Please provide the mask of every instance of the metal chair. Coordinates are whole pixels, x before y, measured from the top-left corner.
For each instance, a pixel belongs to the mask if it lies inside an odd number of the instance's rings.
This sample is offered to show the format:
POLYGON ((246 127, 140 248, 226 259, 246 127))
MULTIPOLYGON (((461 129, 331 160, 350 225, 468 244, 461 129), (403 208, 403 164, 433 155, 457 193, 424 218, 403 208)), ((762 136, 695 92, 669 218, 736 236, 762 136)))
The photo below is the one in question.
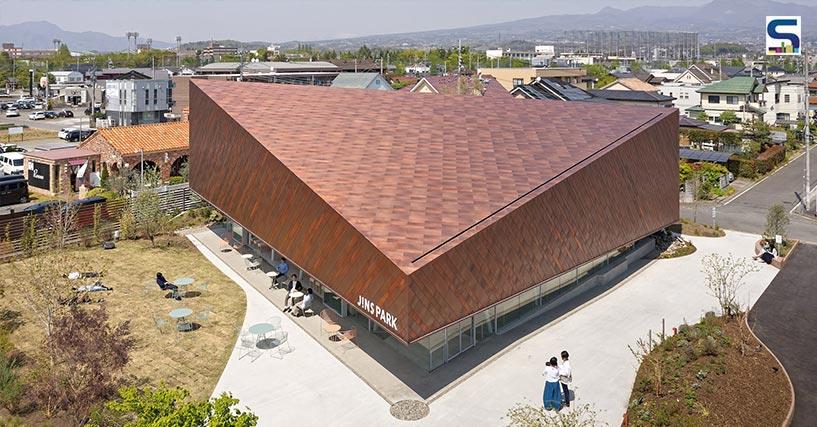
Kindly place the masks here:
POLYGON ((195 288, 201 293, 203 293, 208 290, 209 284, 208 282, 203 282, 201 283, 196 285, 195 288))
POLYGON ((275 337, 278 341, 278 345, 275 347, 275 351, 271 352, 271 356, 279 359, 283 359, 285 354, 288 354, 294 351, 294 347, 292 347, 289 341, 288 336, 288 332, 279 330, 274 331, 275 337), (274 356, 277 352, 278 357, 274 356))
POLYGON ((281 328, 281 318, 276 316, 274 316, 266 320, 266 323, 268 323, 272 325, 274 330, 280 330, 281 328))
POLYGON ((244 258, 245 262, 246 268, 248 271, 255 270, 259 269, 260 265, 260 262, 255 258, 244 258))
POLYGON ((239 341, 239 360, 248 355, 253 356, 251 362, 253 362, 259 358, 261 354, 257 347, 257 343, 254 336, 247 331, 242 331, 239 341))
POLYGON ((158 317, 154 315, 153 317, 155 326, 160 332, 160 333, 165 334, 168 323, 167 320, 158 317))
POLYGON ((204 322, 209 320, 209 317, 212 312, 208 309, 203 310, 196 313, 196 320, 199 321, 204 322))
POLYGON ((345 331, 340 332, 338 335, 340 339, 338 342, 338 346, 342 349, 344 354, 347 351, 356 347, 356 346, 352 340, 356 338, 357 334, 356 328, 352 328, 352 329, 345 331))

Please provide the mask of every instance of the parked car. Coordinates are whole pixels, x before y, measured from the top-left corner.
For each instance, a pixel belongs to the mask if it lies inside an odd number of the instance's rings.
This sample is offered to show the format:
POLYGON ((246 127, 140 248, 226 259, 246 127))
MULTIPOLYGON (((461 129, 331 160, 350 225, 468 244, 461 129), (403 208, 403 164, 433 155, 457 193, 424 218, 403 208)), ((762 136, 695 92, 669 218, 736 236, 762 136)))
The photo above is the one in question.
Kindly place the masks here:
POLYGON ((8 153, 0 154, 0 165, 2 165, 2 172, 7 175, 12 175, 16 174, 18 175, 23 174, 23 154, 18 152, 14 152, 8 153))
POLYGON ((74 117, 73 111, 67 109, 63 109, 58 112, 58 115, 61 117, 71 118, 74 117))
POLYGON ((29 115, 29 119, 32 120, 42 120, 46 118, 46 116, 44 112, 40 111, 37 111, 30 114, 29 115))
POLYGON ((15 108, 10 108, 6 111, 5 116, 6 117, 18 117, 20 116, 19 111, 15 108))
POLYGON ((69 131, 64 139, 70 142, 76 142, 83 141, 89 137, 97 129, 84 129, 81 131, 77 129, 69 131))
POLYGON ((20 203, 26 203, 29 201, 28 194, 28 182, 20 175, 13 177, 0 177, 0 206, 10 205, 20 203))
POLYGON ((59 130, 58 134, 58 138, 65 140, 69 139, 68 138, 68 134, 73 131, 78 131, 78 129, 76 128, 63 128, 59 130))
POLYGON ((18 109, 32 109, 33 107, 34 106, 30 103, 23 101, 18 101, 16 104, 18 109))
POLYGON ((46 108, 46 104, 41 102, 37 102, 33 104, 33 108, 39 110, 45 109, 46 108))
MULTIPOLYGON (((90 108, 86 108, 83 113, 87 116, 91 115, 92 113, 90 108)), ((94 113, 98 113, 102 111, 101 110, 100 107, 94 107, 94 113)))
POLYGON ((46 119, 53 119, 58 117, 58 113, 56 111, 48 110, 50 111, 45 111, 44 114, 46 119))
MULTIPOLYGON (((20 147, 15 144, 0 144, 0 154, 5 153, 21 152, 21 153, 26 151, 26 150, 20 147)), ((1 165, 0 168, 1 170, 1 165)))
POLYGON ((21 210, 21 212, 29 213, 34 214, 41 214, 45 212, 49 207, 57 205, 62 205, 66 202, 59 200, 46 200, 48 201, 41 202, 27 207, 21 210))

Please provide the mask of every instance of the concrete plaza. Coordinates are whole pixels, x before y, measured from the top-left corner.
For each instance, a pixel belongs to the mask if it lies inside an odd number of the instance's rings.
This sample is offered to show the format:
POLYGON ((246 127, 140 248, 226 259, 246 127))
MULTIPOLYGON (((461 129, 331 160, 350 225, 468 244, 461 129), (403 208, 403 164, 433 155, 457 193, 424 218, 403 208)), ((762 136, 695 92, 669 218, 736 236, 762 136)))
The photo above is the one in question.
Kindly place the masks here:
MULTIPOLYGON (((692 255, 676 259, 650 261, 612 288, 558 318, 521 336, 503 350, 488 358, 425 399, 430 406, 430 414, 415 424, 433 426, 455 425, 492 426, 504 424, 503 416, 516 402, 540 405, 543 383, 541 373, 545 359, 565 349, 571 353, 575 390, 579 403, 592 403, 600 413, 601 419, 611 425, 620 425, 637 368, 635 360, 627 347, 651 331, 658 333, 665 318, 667 332, 684 321, 694 322, 707 311, 716 309, 716 300, 706 293, 700 268, 703 256, 713 253, 750 257, 758 235, 729 231, 724 238, 690 237, 699 250, 692 255)), ((238 348, 232 355, 214 392, 230 391, 260 417, 260 425, 279 425, 291 423, 306 425, 408 425, 391 417, 388 409, 396 396, 412 397, 411 386, 400 387, 400 375, 371 367, 372 361, 361 349, 348 350, 352 358, 317 338, 309 322, 318 322, 317 317, 293 319, 279 310, 264 289, 258 290, 257 277, 243 270, 239 254, 221 254, 201 241, 213 241, 214 234, 208 230, 189 236, 199 249, 246 292, 248 304, 244 328, 274 316, 282 317, 282 329, 288 332, 294 351, 279 359, 265 353, 252 363, 249 356, 239 360, 238 348)), ((763 264, 760 271, 749 276, 741 294, 741 304, 753 304, 778 272, 775 268, 763 264)))

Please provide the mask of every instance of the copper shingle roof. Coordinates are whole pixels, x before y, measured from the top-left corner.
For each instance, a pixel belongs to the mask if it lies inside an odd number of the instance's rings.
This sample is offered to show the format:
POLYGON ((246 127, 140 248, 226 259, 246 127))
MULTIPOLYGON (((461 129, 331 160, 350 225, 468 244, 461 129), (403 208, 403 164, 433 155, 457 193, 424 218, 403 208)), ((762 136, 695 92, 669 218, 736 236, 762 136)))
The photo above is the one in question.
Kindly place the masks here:
MULTIPOLYGON (((507 207, 532 192, 542 191, 562 178, 573 167, 643 126, 676 110, 603 104, 556 102, 446 95, 420 96, 411 93, 199 80, 192 81, 253 137, 407 274, 440 255, 439 246, 456 244, 507 213, 507 207)), ((248 191, 264 192, 248 183, 248 191)))
POLYGON ((146 153, 150 152, 182 150, 189 148, 189 121, 147 124, 132 126, 124 126, 101 129, 95 132, 88 141, 92 138, 101 138, 108 142, 120 155, 137 154, 142 150, 146 153))
POLYGON ((622 78, 615 81, 601 88, 602 89, 607 89, 617 84, 622 85, 626 87, 630 90, 637 91, 657 91, 656 87, 650 84, 633 77, 634 78, 622 78))

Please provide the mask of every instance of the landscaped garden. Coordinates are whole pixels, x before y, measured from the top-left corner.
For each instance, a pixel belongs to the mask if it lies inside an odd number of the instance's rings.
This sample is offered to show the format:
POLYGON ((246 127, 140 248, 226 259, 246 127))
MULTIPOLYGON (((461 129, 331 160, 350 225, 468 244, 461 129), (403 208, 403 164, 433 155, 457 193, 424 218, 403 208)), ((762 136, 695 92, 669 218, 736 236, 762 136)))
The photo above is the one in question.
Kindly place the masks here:
POLYGON ((749 329, 738 296, 745 277, 757 270, 757 264, 746 258, 710 254, 703 258, 702 269, 705 275, 705 288, 717 300, 723 314, 708 313, 695 325, 682 324, 672 335, 638 340, 630 349, 640 366, 631 392, 626 420, 629 426, 762 426, 781 425, 788 414, 793 398, 789 381, 783 369, 771 353, 755 337, 749 329))
POLYGON ((721 426, 769 426, 782 424, 791 403, 791 395, 788 381, 780 366, 764 346, 753 337, 740 317, 720 317, 710 314, 702 319, 699 324, 681 326, 676 334, 657 344, 643 359, 631 394, 628 415, 629 424, 635 426, 689 426, 698 425, 721 426))
POLYGON ((689 236, 712 237, 721 237, 725 236, 725 232, 723 229, 705 224, 693 222, 682 218, 679 223, 674 224, 669 227, 669 230, 679 234, 689 235, 689 236))
POLYGON ((24 425, 89 425, 112 426, 141 425, 252 426, 258 418, 234 408, 239 402, 227 394, 211 400, 210 396, 235 345, 246 307, 245 292, 216 268, 184 237, 173 232, 179 228, 202 225, 218 217, 205 207, 172 216, 160 208, 159 196, 151 189, 144 189, 123 208, 104 208, 114 217, 103 219, 97 205, 91 221, 75 207, 51 206, 42 216, 27 216, 22 234, 5 232, 0 240, 7 248, 17 248, 10 260, 0 264, 0 427, 7 420, 24 425), (161 288, 156 276, 159 271, 171 282, 192 282, 182 289, 161 288), (114 227, 119 238, 114 240, 114 227), (103 248, 113 242, 115 247, 103 248))

